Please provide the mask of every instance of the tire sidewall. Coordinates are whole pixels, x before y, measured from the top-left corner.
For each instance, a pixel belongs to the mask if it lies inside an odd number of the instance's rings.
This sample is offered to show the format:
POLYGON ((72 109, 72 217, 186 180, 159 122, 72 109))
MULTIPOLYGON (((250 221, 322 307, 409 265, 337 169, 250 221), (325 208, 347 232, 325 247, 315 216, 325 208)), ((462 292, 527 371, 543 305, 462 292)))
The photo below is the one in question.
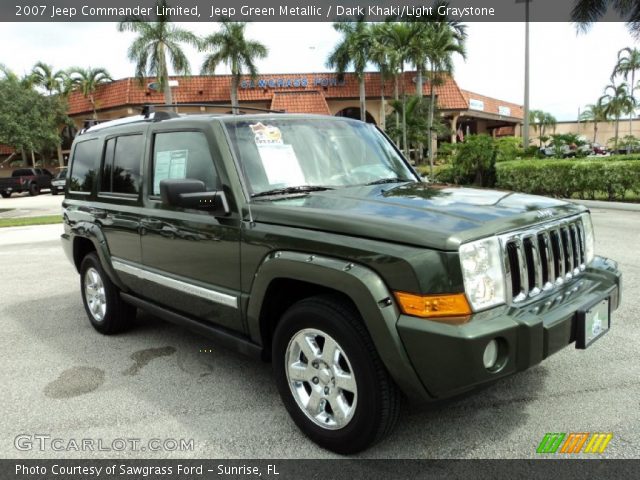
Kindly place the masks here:
POLYGON ((285 407, 299 428, 314 441, 325 448, 341 453, 354 453, 367 447, 375 439, 381 403, 374 365, 369 352, 356 331, 349 323, 340 318, 339 310, 335 310, 331 316, 331 309, 325 306, 327 315, 322 315, 318 309, 314 313, 303 301, 290 308, 279 323, 274 336, 272 358, 276 382, 285 407), (330 335, 342 348, 349 360, 355 376, 357 388, 357 399, 356 410, 352 419, 345 427, 337 430, 324 429, 312 422, 298 405, 290 389, 286 373, 286 351, 289 343, 294 335, 305 328, 312 328, 330 335))
POLYGON ((102 333, 108 333, 111 329, 115 312, 116 302, 115 295, 117 295, 109 279, 104 271, 96 254, 90 252, 82 261, 80 270, 81 288, 81 294, 84 307, 90 322, 95 329, 102 333), (95 269, 100 276, 105 289, 106 307, 106 311, 102 321, 96 321, 91 312, 88 305, 85 292, 85 279, 86 273, 89 268, 95 269))

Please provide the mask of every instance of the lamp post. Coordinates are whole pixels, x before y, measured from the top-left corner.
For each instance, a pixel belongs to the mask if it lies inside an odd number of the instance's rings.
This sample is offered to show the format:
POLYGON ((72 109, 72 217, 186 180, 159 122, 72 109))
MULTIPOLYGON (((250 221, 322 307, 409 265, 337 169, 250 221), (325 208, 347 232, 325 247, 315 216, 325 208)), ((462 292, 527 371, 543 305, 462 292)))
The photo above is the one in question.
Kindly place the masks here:
POLYGON ((525 3, 525 69, 524 92, 524 103, 523 136, 523 144, 525 151, 529 145, 529 3, 533 0, 516 0, 516 3, 525 3))

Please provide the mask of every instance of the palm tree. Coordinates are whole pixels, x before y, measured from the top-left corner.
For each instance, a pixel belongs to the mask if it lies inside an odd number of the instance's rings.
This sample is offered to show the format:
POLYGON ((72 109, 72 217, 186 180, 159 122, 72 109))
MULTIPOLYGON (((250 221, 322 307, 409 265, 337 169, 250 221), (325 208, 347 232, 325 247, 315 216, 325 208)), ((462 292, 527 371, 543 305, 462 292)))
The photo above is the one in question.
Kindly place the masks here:
POLYGON ((600 99, 594 104, 590 104, 586 106, 584 111, 581 113, 580 118, 581 121, 590 122, 594 122, 594 128, 593 143, 597 143, 596 142, 598 127, 598 123, 607 121, 608 119, 604 106, 600 100, 600 99))
POLYGON ((628 89, 625 83, 619 85, 611 84, 605 88, 603 96, 598 100, 602 104, 607 117, 611 117, 615 118, 614 149, 617 152, 619 132, 619 121, 621 116, 633 111, 636 107, 636 102, 628 93, 628 89))
POLYGON ((92 106, 93 110, 93 118, 97 120, 97 108, 94 95, 97 89, 97 87, 103 84, 112 82, 113 80, 107 70, 103 68, 85 68, 75 67, 69 70, 69 75, 72 88, 81 92, 84 97, 88 99, 92 106))
POLYGON ((65 71, 54 71, 53 67, 43 62, 37 62, 34 66, 31 73, 32 80, 34 84, 43 88, 47 91, 50 97, 54 92, 59 93, 63 93, 67 75, 65 71))
POLYGON ((446 20, 428 22, 426 30, 426 42, 427 59, 429 66, 430 106, 428 124, 430 133, 427 137, 431 175, 433 168, 434 150, 432 147, 432 134, 434 111, 436 102, 435 93, 435 85, 441 82, 445 75, 451 75, 453 72, 453 55, 457 54, 466 60, 466 51, 465 46, 466 32, 462 26, 458 26, 446 20))
MULTIPOLYGON (((117 28, 121 32, 127 31, 136 32, 138 36, 128 49, 128 58, 136 64, 136 76, 142 83, 145 76, 152 76, 156 77, 160 88, 164 93, 166 105, 174 104, 169 79, 169 63, 177 74, 189 75, 190 69, 188 58, 182 49, 181 44, 186 44, 196 47, 200 46, 198 37, 189 31, 176 26, 171 23, 169 14, 157 15, 157 22, 145 22, 141 17, 131 17, 119 23, 117 28)), ((158 0, 156 5, 162 12, 166 11, 167 4, 166 0, 158 0)))
POLYGON ((571 13, 571 20, 576 23, 577 30, 586 33, 593 23, 598 21, 607 14, 610 6, 615 11, 627 22, 627 26, 631 34, 637 38, 640 37, 640 11, 637 6, 637 2, 630 0, 576 0, 574 7, 571 13))
POLYGON ((557 122, 556 118, 552 114, 545 112, 541 110, 531 110, 529 113, 529 121, 533 128, 535 132, 539 132, 539 145, 541 148, 544 140, 549 138, 545 134, 548 128, 549 128, 555 131, 555 129, 557 122))
MULTIPOLYGON (((405 60, 407 56, 407 47, 409 44, 413 33, 406 22, 385 22, 375 29, 372 37, 374 42, 378 41, 386 46, 388 57, 388 68, 389 72, 394 78, 394 101, 397 102, 400 98, 399 80, 401 75, 403 79, 405 60)), ((396 144, 400 146, 400 138, 402 138, 402 144, 404 151, 408 152, 406 130, 406 117, 400 124, 400 117, 401 113, 398 109, 394 109, 395 121, 396 126, 402 124, 401 128, 396 130, 396 144)), ((407 100, 406 99, 403 80, 403 87, 402 91, 403 101, 407 100)), ((405 113, 406 108, 401 109, 405 113)))
POLYGON ((338 32, 342 34, 342 38, 327 59, 327 67, 337 70, 338 78, 342 79, 349 65, 352 66, 359 83, 360 119, 366 122, 366 111, 365 70, 370 58, 370 53, 372 41, 371 29, 369 24, 364 21, 364 17, 361 16, 357 21, 338 22, 333 24, 334 29, 338 32))
MULTIPOLYGON (((617 75, 621 75, 626 81, 631 75, 631 83, 628 84, 629 90, 629 96, 635 101, 635 97, 634 92, 636 87, 635 82, 635 71, 640 69, 640 50, 633 48, 628 47, 621 49, 618 53, 618 60, 611 76, 612 83, 617 75)), ((632 135, 632 124, 634 113, 633 109, 629 116, 629 135, 632 135)), ((630 150, 630 144, 628 148, 630 150)))
POLYGON ((213 51, 205 59, 201 69, 202 74, 214 74, 215 70, 219 64, 224 63, 230 67, 231 75, 231 99, 233 112, 238 113, 238 98, 237 93, 241 77, 246 69, 252 78, 256 78, 258 73, 255 60, 266 58, 268 52, 267 47, 258 41, 248 40, 245 36, 246 23, 240 22, 233 22, 224 17, 221 22, 221 30, 203 39, 200 49, 213 51))

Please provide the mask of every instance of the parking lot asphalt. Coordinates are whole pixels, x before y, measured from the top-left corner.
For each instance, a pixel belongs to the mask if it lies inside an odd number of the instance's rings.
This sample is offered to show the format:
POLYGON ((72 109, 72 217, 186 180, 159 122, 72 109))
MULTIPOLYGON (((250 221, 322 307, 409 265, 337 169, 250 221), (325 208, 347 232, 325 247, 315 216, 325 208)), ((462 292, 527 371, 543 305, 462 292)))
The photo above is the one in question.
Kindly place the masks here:
MULTIPOLYGON (((104 337, 89 326, 79 295, 79 277, 62 252, 58 238, 61 224, 19 229, 0 229, 0 353, 1 375, 0 458, 315 458, 336 456, 312 443, 298 431, 282 406, 268 365, 216 347, 195 334, 140 313, 135 329, 117 336, 104 337), (137 444, 136 451, 77 451, 73 444, 86 439, 101 443, 102 448, 120 448, 119 438, 137 444), (156 451, 145 447, 150 439, 193 440, 193 449, 156 451), (37 434, 59 439, 58 450, 41 450, 37 434), (27 442, 19 441, 22 450, 16 448, 16 436, 27 435, 27 442)), ((405 408, 396 430, 387 439, 359 456, 366 458, 536 458, 536 449, 546 432, 613 432, 613 438, 603 456, 609 458, 640 458, 640 332, 637 315, 640 310, 640 213, 593 209, 597 241, 597 253, 617 260, 624 275, 623 304, 613 315, 611 331, 583 352, 568 347, 535 367, 469 395, 428 408, 405 408)))
POLYGON ((27 193, 13 194, 9 199, 0 198, 0 218, 15 217, 27 217, 34 216, 55 215, 61 213, 61 205, 65 195, 51 195, 47 190, 39 195, 32 197, 27 193))

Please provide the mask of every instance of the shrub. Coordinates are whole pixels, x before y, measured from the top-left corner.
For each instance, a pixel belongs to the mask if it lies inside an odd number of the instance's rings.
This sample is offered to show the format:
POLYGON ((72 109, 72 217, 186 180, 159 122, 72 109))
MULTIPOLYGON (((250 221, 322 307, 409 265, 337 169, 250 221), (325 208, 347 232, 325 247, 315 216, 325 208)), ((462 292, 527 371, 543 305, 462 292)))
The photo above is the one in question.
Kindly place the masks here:
POLYGON ((496 184, 498 188, 536 194, 567 198, 577 195, 581 198, 595 198, 597 192, 604 192, 609 200, 623 199, 627 191, 640 192, 640 160, 613 161, 601 159, 592 159, 583 161, 567 160, 530 160, 507 162, 502 162, 496 166, 496 184))
POLYGON ((497 150, 495 142, 493 138, 486 134, 466 136, 464 143, 460 144, 457 153, 453 159, 453 165, 456 174, 462 183, 471 182, 481 186, 492 186, 495 180, 495 166, 497 150))
POLYGON ((519 137, 504 137, 498 138, 495 142, 497 151, 496 152, 496 162, 509 161, 515 160, 522 157, 524 152, 521 146, 521 140, 519 137))

